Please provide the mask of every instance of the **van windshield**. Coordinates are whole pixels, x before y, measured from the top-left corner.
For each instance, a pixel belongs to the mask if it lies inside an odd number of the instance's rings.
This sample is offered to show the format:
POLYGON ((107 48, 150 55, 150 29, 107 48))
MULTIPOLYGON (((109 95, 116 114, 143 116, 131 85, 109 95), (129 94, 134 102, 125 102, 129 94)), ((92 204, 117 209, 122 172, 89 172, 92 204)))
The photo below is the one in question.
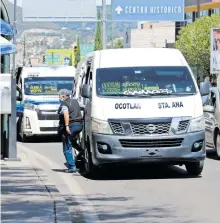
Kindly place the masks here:
POLYGON ((72 77, 30 77, 24 79, 24 91, 25 95, 57 95, 60 90, 62 89, 66 89, 72 91, 74 86, 74 82, 72 77))
POLYGON ((96 82, 96 90, 98 96, 136 96, 134 95, 145 96, 149 95, 178 94, 182 95, 189 94, 195 94, 197 91, 191 75, 188 68, 184 66, 179 66, 171 67, 165 66, 167 67, 143 67, 109 68, 103 68, 97 69, 96 82))

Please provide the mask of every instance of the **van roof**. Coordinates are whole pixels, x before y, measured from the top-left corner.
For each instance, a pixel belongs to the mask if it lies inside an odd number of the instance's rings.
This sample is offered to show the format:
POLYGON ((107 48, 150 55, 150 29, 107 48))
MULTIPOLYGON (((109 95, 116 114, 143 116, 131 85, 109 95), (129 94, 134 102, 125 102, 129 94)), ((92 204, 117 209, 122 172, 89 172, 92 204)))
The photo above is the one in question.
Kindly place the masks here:
POLYGON ((160 48, 129 48, 125 49, 111 49, 98 51, 100 52, 100 68, 119 67, 125 67, 146 66, 186 66, 188 65, 186 61, 180 51, 176 49, 160 48))

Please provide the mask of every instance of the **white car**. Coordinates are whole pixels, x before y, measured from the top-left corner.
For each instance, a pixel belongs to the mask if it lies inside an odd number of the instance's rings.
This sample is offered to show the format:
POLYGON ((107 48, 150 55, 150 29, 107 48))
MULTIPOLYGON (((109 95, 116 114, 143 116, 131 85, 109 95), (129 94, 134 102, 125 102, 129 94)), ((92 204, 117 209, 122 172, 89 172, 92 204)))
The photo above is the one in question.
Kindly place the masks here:
POLYGON ((218 158, 220 158, 220 89, 216 87, 214 88, 210 88, 210 92, 208 96, 208 99, 204 106, 204 110, 205 124, 206 145, 207 147, 215 149, 216 153, 218 158))

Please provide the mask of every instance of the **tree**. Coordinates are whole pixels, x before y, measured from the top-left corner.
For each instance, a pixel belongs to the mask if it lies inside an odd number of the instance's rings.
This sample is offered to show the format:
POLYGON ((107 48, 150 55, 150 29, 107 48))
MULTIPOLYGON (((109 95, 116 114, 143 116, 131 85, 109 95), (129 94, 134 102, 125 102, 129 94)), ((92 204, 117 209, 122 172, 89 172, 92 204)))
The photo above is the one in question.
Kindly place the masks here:
POLYGON ((208 75, 210 74, 210 32, 212 27, 220 27, 220 14, 214 14, 211 16, 202 17, 193 23, 188 25, 187 26, 182 28, 179 33, 178 39, 175 44, 175 47, 181 51, 187 60, 190 65, 196 65, 197 67, 203 74, 208 75))
POLYGON ((80 50, 80 40, 78 37, 77 42, 77 49, 75 53, 75 66, 76 68, 81 59, 80 50))
POLYGON ((97 27, 95 40, 95 44, 94 48, 95 52, 97 50, 102 50, 102 36, 101 25, 101 21, 100 23, 101 19, 101 13, 99 9, 98 14, 98 18, 97 27))
POLYGON ((124 48, 123 43, 121 39, 118 39, 114 45, 114 48, 119 49, 120 48, 124 48))

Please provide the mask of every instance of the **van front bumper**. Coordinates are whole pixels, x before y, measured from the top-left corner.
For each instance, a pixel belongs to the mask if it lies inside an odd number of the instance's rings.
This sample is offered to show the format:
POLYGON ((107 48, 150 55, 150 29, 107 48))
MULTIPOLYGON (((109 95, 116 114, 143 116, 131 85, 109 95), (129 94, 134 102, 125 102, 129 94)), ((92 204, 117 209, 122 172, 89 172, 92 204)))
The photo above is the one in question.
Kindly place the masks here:
POLYGON ((204 160, 206 156, 205 143, 205 133, 203 130, 202 132, 190 133, 184 135, 166 136, 148 137, 144 136, 138 137, 133 137, 113 135, 108 135, 94 134, 93 132, 91 145, 92 151, 92 159, 94 164, 97 165, 112 163, 156 163, 158 162, 174 164, 183 164, 189 162, 196 162, 204 160))

